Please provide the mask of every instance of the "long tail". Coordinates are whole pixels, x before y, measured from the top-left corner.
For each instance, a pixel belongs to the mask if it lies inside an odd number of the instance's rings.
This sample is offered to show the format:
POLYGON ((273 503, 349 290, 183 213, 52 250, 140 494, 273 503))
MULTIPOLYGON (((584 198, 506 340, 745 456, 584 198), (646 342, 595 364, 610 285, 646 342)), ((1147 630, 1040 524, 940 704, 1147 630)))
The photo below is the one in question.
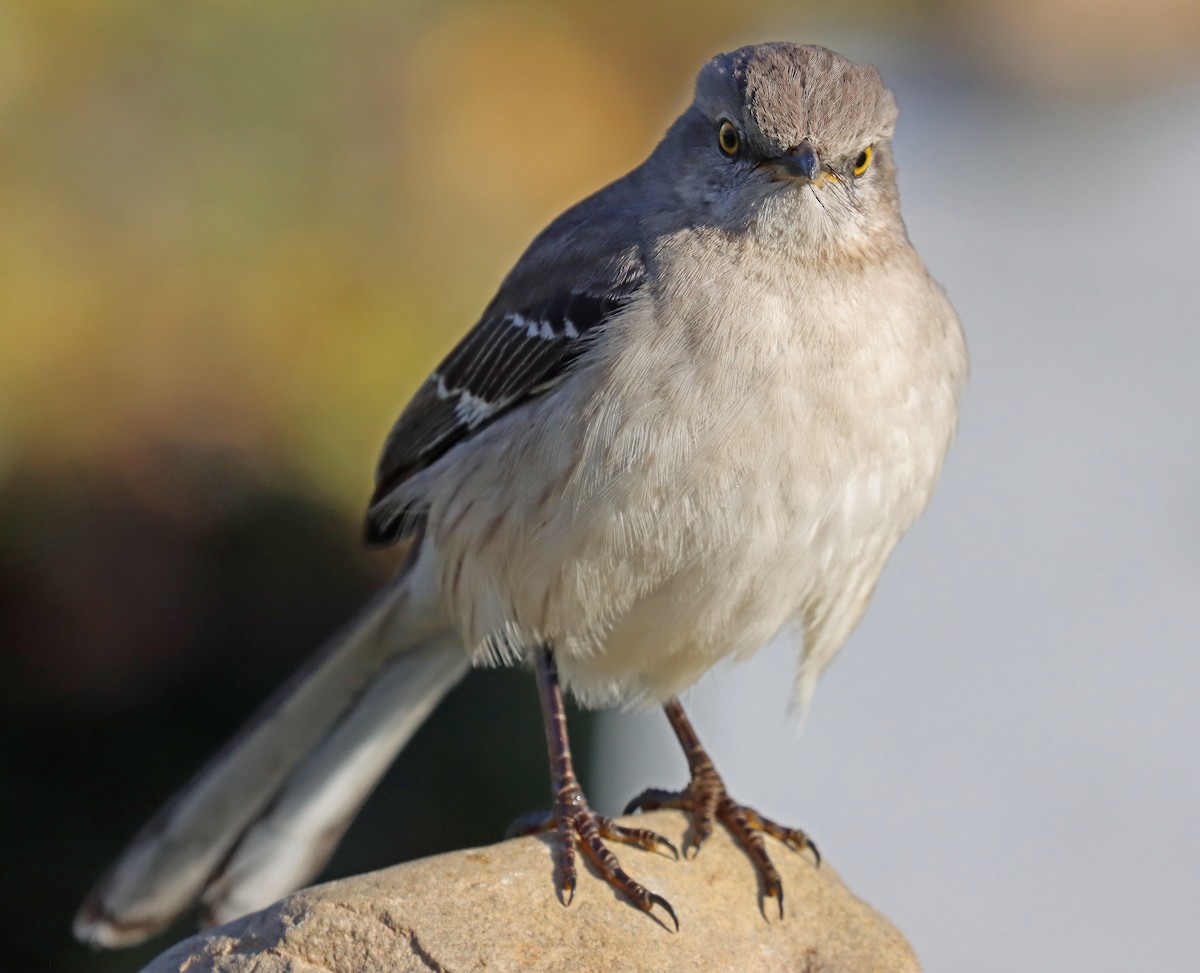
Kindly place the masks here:
POLYGON ((212 919, 221 922, 269 904, 317 875, 357 811, 394 758, 436 704, 468 670, 466 653, 444 627, 433 623, 402 579, 383 592, 295 678, 144 827, 87 897, 75 918, 74 931, 78 939, 108 947, 131 945, 151 936, 202 900, 212 919))

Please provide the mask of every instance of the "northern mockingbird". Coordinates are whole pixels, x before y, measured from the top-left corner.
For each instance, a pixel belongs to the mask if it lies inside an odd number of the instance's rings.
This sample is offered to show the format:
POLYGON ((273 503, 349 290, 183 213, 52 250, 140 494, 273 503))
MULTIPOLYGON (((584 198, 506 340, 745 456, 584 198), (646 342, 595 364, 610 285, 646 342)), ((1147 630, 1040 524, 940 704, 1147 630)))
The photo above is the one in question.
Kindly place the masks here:
POLYGON ((957 317, 910 244, 900 217, 891 144, 897 107, 875 71, 820 47, 777 43, 743 48, 708 61, 698 76, 694 100, 642 165, 561 215, 532 242, 476 325, 419 389, 387 437, 366 522, 369 541, 406 545, 405 562, 391 585, 140 833, 87 899, 76 920, 76 935, 107 946, 140 941, 200 899, 217 922, 263 906, 314 877, 384 770, 436 703, 474 665, 528 663, 536 670, 551 761, 553 809, 525 829, 556 829, 560 888, 566 902, 575 891, 575 847, 643 911, 670 905, 623 872, 604 839, 674 851, 658 834, 619 826, 591 810, 572 771, 561 688, 590 705, 662 703, 687 756, 692 778, 683 792, 646 791, 630 807, 676 806, 691 812, 697 849, 718 818, 749 851, 767 897, 783 898, 761 834, 804 849, 804 834, 777 825, 730 798, 675 697, 721 659, 744 659, 782 630, 795 629, 802 650, 794 696, 799 707, 860 617, 890 551, 928 502, 953 433, 968 362, 957 317))

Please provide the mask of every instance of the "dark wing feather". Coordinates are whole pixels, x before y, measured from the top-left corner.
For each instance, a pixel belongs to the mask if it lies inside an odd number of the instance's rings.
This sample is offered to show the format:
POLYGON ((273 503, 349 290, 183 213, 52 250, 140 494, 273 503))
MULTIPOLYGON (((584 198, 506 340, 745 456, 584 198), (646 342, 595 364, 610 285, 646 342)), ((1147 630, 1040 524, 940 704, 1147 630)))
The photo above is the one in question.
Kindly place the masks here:
POLYGON ((392 429, 381 456, 366 526, 368 543, 390 543, 408 532, 408 512, 389 507, 386 500, 404 481, 519 404, 552 388, 561 380, 607 320, 630 301, 645 279, 645 268, 636 250, 629 250, 603 268, 591 267, 592 277, 524 302, 511 300, 508 292, 528 289, 505 286, 474 327, 421 386, 392 429))

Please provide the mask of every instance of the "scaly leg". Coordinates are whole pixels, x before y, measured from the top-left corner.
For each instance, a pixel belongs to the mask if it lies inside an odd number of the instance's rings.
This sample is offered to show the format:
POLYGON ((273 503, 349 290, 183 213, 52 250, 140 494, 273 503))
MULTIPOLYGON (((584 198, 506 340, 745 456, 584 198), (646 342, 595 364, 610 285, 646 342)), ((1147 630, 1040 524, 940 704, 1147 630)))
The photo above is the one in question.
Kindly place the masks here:
POLYGON ((664 704, 664 710, 684 751, 690 769, 690 782, 682 792, 648 789, 629 802, 625 809, 626 814, 638 809, 646 811, 664 808, 689 810, 692 819, 691 846, 697 852, 712 833, 714 817, 722 822, 751 859, 762 881, 766 897, 777 898, 781 917, 783 913, 783 892, 781 880, 767 853, 762 833, 771 835, 796 851, 811 849, 819 865, 820 857, 816 847, 802 831, 782 826, 729 797, 722 780, 678 701, 672 700, 664 704))
POLYGON ((557 830, 559 891, 566 905, 572 900, 576 884, 575 847, 577 841, 602 876, 642 911, 650 912, 655 904, 662 906, 679 930, 679 923, 673 908, 665 898, 646 889, 623 870, 616 857, 604 844, 604 838, 636 845, 649 850, 668 849, 678 858, 678 853, 673 844, 660 835, 647 829, 627 828, 591 810, 574 773, 567 732, 565 708, 552 649, 543 646, 536 652, 536 672, 550 761, 554 805, 551 811, 522 818, 509 829, 509 835, 526 834, 557 830))

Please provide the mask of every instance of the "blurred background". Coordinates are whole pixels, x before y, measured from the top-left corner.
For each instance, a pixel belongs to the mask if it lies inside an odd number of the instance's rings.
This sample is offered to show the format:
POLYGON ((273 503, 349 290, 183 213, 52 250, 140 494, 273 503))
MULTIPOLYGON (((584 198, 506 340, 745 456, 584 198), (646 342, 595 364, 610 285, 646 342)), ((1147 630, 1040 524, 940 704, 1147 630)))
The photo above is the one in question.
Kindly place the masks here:
MULTIPOLYGON (((959 436, 934 506, 894 558, 865 621, 825 680, 800 740, 786 709, 794 652, 783 645, 703 682, 685 702, 736 796, 811 832, 852 888, 899 924, 930 971, 1187 969, 1200 951, 1200 714, 1200 455, 1196 276, 1200 263, 1200 4, 1185 0, 936 0, 848 5, 736 0, 610 0, 606 3, 329 2, 164 4, 153 0, 32 0, 0 5, 0 696, 6 729, 0 740, 0 969, 129 970, 170 943, 169 937, 130 953, 95 954, 70 940, 69 918, 91 882, 150 813, 389 573, 389 557, 359 549, 359 522, 382 437, 417 383, 468 327, 532 235, 561 209, 639 162, 687 100, 698 65, 713 53, 767 38, 818 42, 880 67, 902 105, 897 147, 909 231, 964 316, 974 363, 959 436)), ((546 769, 534 688, 524 672, 473 674, 413 742, 347 837, 328 877, 500 837, 509 819, 546 803, 546 769)), ((681 785, 685 767, 660 713, 574 715, 575 744, 597 805, 613 812, 644 785, 681 785)))

